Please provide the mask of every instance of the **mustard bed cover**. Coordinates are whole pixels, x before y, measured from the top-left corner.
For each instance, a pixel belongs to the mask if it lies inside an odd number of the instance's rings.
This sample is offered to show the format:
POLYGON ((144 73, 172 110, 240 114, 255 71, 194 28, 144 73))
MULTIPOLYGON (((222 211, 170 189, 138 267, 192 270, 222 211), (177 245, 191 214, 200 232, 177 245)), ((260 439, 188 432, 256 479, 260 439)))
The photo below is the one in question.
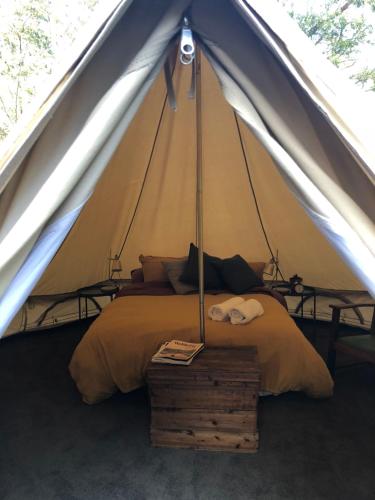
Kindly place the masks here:
MULTIPOLYGON (((76 348, 70 364, 70 372, 85 402, 91 404, 109 397, 118 389, 125 393, 140 387, 145 383, 145 372, 147 364, 162 342, 177 339, 195 342, 199 342, 199 312, 197 295, 172 295, 170 296, 130 296, 117 298, 107 306, 92 324, 76 348)), ((293 320, 279 302, 270 296, 261 294, 245 294, 244 299, 253 298, 261 302, 264 309, 264 315, 245 325, 232 325, 228 322, 218 322, 206 319, 206 346, 257 346, 261 370, 261 391, 277 394, 288 391, 303 391, 311 397, 328 397, 332 394, 333 382, 323 360, 304 336, 293 320)), ((227 293, 218 295, 206 295, 205 299, 206 317, 209 306, 223 301, 233 296, 227 293)))

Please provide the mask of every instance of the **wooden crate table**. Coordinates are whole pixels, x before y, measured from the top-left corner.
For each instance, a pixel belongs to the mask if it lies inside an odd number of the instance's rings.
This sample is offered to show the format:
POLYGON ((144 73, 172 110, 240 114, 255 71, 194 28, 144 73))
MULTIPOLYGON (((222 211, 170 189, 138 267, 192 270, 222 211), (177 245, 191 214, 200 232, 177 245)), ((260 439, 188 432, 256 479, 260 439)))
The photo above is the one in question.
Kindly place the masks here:
POLYGON ((258 448, 257 407, 260 378, 260 373, 256 346, 245 348, 205 348, 193 361, 191 365, 187 366, 150 363, 147 368, 147 377, 151 406, 151 442, 153 446, 174 447, 237 452, 256 452, 258 448))

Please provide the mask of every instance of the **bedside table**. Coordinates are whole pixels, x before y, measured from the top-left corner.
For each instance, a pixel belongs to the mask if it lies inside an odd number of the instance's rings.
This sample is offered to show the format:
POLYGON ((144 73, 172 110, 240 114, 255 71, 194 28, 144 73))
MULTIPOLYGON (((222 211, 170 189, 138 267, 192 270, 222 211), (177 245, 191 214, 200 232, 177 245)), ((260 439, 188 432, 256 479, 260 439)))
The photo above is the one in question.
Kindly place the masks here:
POLYGON ((315 287, 304 285, 304 289, 301 293, 293 292, 291 289, 289 282, 277 282, 271 285, 272 289, 276 290, 285 297, 289 296, 292 297, 298 297, 301 299, 295 309, 294 314, 303 319, 304 317, 304 306, 307 301, 312 298, 313 300, 313 307, 312 311, 313 321, 313 344, 316 345, 316 299, 317 295, 315 287))
POLYGON ((79 313, 79 319, 83 319, 82 318, 81 297, 85 299, 85 318, 89 317, 88 316, 88 300, 94 303, 95 307, 101 312, 102 308, 95 298, 102 297, 109 297, 112 301, 114 296, 119 290, 119 286, 115 285, 96 285, 82 288, 77 290, 78 303, 79 313))
POLYGON ((310 286, 304 285, 304 289, 301 293, 292 292, 288 282, 283 283, 279 283, 271 287, 275 290, 282 294, 283 296, 300 297, 301 299, 295 310, 296 314, 300 313, 300 317, 303 318, 304 316, 304 304, 308 299, 313 298, 313 319, 316 320, 316 291, 314 287, 310 286))

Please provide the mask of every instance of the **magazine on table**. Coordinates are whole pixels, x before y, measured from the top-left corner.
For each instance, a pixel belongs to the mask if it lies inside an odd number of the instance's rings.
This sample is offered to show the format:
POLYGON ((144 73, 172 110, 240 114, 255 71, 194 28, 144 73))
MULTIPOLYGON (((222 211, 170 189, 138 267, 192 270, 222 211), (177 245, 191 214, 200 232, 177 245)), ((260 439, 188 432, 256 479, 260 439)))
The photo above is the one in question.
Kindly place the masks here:
POLYGON ((190 365, 194 358, 204 347, 204 343, 194 343, 176 340, 174 340, 163 343, 157 352, 152 358, 152 362, 159 363, 169 364, 190 365))

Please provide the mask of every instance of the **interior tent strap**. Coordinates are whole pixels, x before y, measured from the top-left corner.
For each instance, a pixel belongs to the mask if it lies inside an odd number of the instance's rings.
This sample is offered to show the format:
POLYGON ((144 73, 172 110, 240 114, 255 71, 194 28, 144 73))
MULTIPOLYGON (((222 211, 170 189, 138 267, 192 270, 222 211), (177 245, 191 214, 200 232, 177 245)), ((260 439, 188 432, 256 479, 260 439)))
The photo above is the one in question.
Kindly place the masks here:
POLYGON ((176 100, 175 91, 174 91, 172 75, 169 61, 168 57, 164 65, 164 73, 167 91, 167 95, 169 104, 171 108, 175 111, 176 111, 177 107, 176 100))
POLYGON ((192 62, 192 69, 191 78, 191 82, 188 94, 188 98, 190 99, 194 99, 196 94, 196 61, 195 58, 192 62))
MULTIPOLYGON (((274 262, 277 262, 277 267, 278 265, 278 260, 275 256, 272 250, 265 228, 261 214, 255 190, 251 176, 249 167, 246 153, 240 128, 237 115, 235 111, 233 111, 239 138, 242 152, 249 182, 255 205, 258 217, 262 230, 266 243, 271 255, 274 262)), ((279 267, 278 268, 280 274, 283 281, 286 281, 279 267)))

